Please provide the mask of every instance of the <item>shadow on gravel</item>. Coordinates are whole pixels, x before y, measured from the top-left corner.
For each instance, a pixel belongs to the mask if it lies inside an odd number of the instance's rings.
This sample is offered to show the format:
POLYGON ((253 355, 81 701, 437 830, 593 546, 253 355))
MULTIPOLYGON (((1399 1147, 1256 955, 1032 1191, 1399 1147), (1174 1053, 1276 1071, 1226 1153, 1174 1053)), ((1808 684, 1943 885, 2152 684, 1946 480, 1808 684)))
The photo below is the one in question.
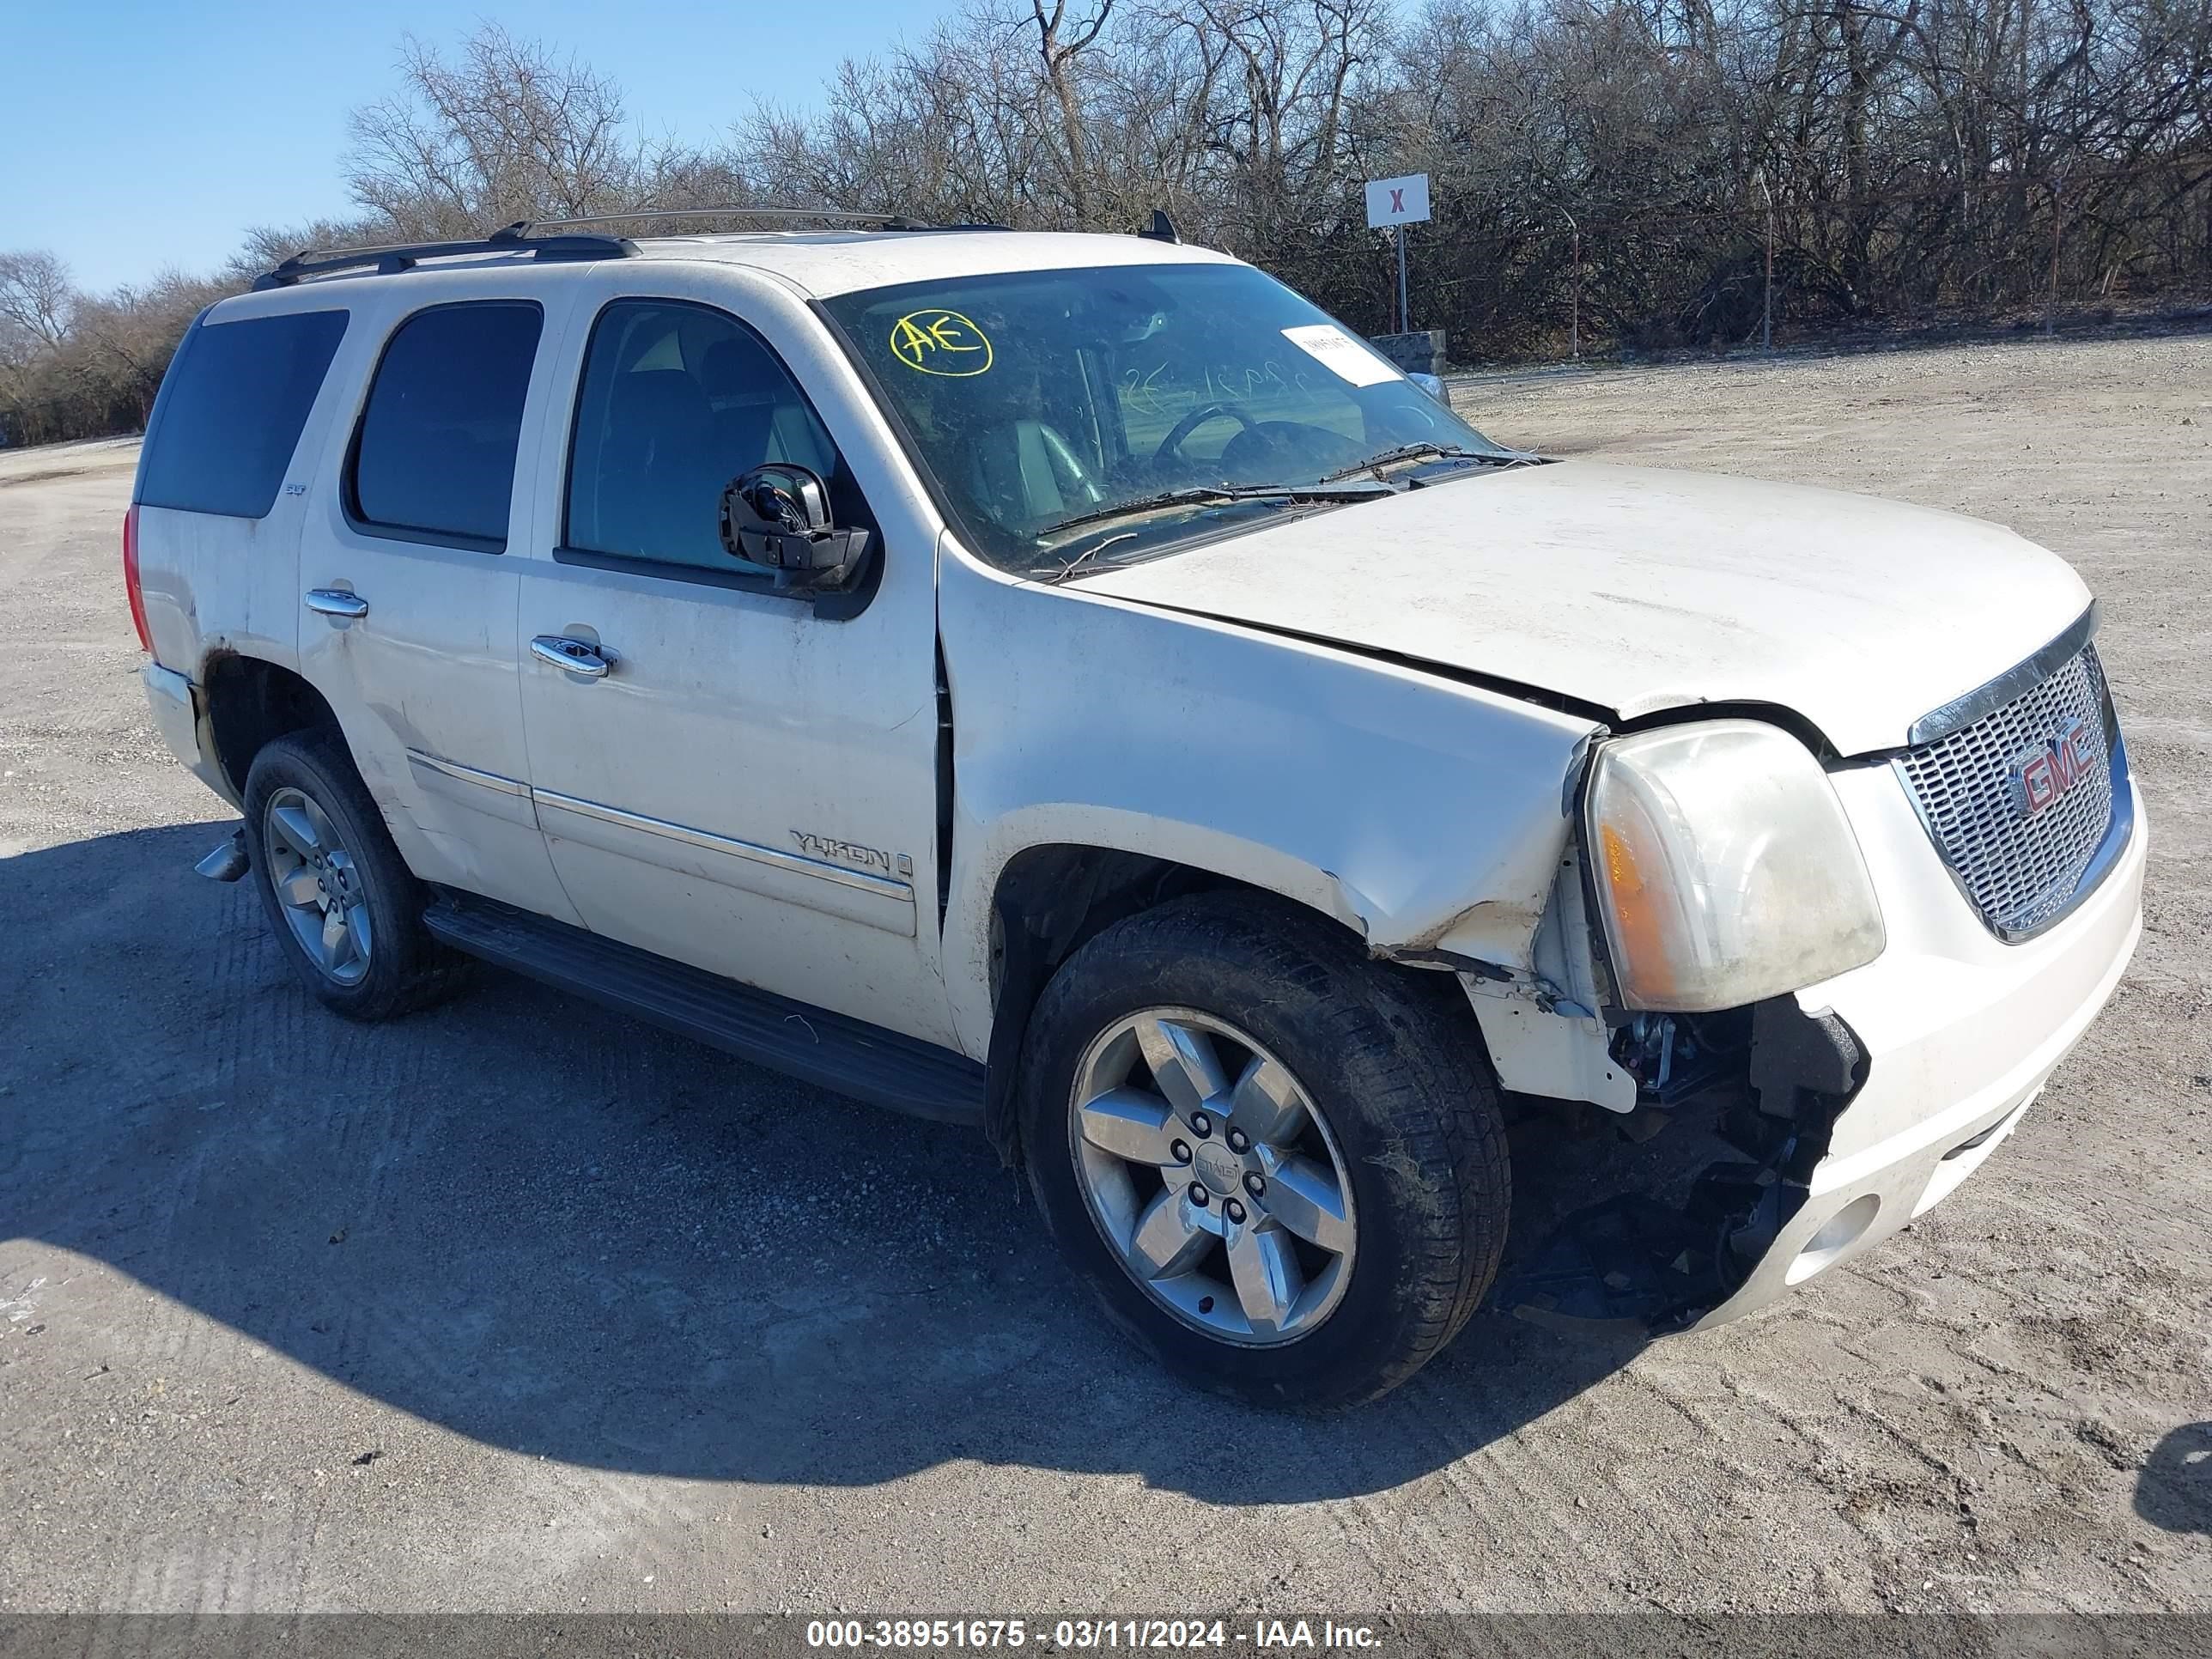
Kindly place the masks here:
POLYGON ((2166 1531, 2212 1534, 2212 1422, 2196 1422, 2172 1430, 2153 1449, 2138 1476, 2135 1498, 2136 1511, 2143 1519, 2166 1531))
MULTIPOLYGON (((450 1006, 392 1026, 352 1027, 316 1006, 289 976, 249 889, 198 880, 189 866, 228 828, 198 824, 117 835, 0 860, 0 1237, 33 1237, 93 1258, 380 1401, 495 1447, 585 1465, 687 1479, 840 1484, 876 1483, 951 1459, 1139 1476, 1221 1504, 1281 1503, 1376 1492, 1428 1474, 1543 1416, 1627 1361, 1631 1346, 1573 1342, 1486 1310, 1439 1361, 1383 1402, 1317 1427, 1194 1395, 1168 1380, 1110 1330, 1048 1246, 1019 1184, 974 1133, 897 1118, 809 1089, 526 982, 488 971, 450 1006)), ((70 1351, 126 1374, 150 1367, 132 1323, 78 1333, 70 1351)), ((316 1456, 368 1456, 377 1446, 315 1443, 316 1456)), ((195 1387, 164 1357, 170 1389, 195 1387)))

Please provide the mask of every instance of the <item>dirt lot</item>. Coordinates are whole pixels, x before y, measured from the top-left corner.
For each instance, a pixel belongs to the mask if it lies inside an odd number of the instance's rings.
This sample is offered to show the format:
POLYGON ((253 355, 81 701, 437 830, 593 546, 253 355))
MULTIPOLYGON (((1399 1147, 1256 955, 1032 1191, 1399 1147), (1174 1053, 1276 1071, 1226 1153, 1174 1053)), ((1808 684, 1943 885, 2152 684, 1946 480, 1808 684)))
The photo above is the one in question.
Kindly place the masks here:
POLYGON ((1270 1419, 1180 1391, 1122 1349, 1045 1251, 1012 1182, 969 1135, 875 1115, 505 977, 401 1026, 356 1030, 312 1008, 281 966, 249 892, 190 874, 226 811, 167 759, 147 725, 115 556, 130 446, 0 455, 0 1609, 587 1608, 836 1610, 2212 1608, 2212 339, 1981 348, 1763 367, 1699 367, 1462 384, 1459 398, 1496 435, 1551 450, 1859 487, 2002 520, 2073 558, 2105 600, 2105 647, 2155 829, 2146 935, 2113 1006, 1989 1170, 1926 1222, 1764 1317, 1637 1352, 1575 1342, 1486 1313, 1443 1360, 1380 1407, 1335 1422, 1270 1419))

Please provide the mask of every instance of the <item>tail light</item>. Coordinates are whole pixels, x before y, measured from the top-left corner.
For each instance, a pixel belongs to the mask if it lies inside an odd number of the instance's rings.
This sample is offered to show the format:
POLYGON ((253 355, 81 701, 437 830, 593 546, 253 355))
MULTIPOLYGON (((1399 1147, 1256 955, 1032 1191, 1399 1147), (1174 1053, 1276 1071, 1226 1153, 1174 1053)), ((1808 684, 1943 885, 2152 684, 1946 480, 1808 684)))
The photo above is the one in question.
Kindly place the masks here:
POLYGON ((128 507, 123 526, 123 568, 129 606, 142 650, 150 655, 152 649, 141 586, 138 551, 139 506, 134 502, 128 507))

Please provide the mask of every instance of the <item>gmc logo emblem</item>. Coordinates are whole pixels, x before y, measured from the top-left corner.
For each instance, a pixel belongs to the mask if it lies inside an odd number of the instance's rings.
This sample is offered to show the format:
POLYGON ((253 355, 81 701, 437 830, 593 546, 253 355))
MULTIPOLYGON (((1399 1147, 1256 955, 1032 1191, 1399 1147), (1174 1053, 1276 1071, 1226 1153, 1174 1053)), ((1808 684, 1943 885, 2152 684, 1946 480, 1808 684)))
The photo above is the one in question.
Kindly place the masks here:
POLYGON ((2009 776, 2015 808, 2023 817, 2033 817, 2063 799, 2091 771, 2095 757, 2085 723, 2078 718, 2070 721, 2045 745, 2023 750, 2010 764, 2009 776))

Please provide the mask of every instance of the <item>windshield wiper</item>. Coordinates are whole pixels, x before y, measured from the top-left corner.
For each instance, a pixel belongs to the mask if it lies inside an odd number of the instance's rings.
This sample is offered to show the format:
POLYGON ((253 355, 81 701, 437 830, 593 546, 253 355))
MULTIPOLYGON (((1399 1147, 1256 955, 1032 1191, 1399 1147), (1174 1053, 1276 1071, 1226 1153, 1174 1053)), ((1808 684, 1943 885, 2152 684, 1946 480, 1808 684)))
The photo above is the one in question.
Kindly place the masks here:
POLYGON ((1116 520, 1181 506, 1222 505, 1249 501, 1357 501, 1396 491, 1396 486, 1377 480, 1369 483, 1349 483, 1333 478, 1306 485, 1195 486, 1168 491, 1133 501, 1105 505, 1048 525, 1035 533, 1041 538, 1091 524, 1116 520))
POLYGON ((1326 476, 1322 483, 1328 483, 1349 479, 1397 463, 1424 459, 1471 461, 1504 466, 1533 464, 1540 458, 1528 453, 1504 451, 1477 451, 1457 446, 1424 441, 1407 444, 1382 452, 1326 476))

